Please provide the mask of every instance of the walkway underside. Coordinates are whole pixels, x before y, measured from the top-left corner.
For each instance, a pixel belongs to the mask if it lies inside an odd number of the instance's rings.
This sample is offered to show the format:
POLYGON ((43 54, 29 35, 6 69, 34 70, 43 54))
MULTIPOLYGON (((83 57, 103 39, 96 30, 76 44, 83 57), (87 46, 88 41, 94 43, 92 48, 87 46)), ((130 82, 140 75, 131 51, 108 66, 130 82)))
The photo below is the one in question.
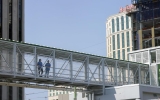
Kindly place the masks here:
POLYGON ((149 84, 149 69, 148 65, 133 62, 123 61, 108 58, 100 56, 71 51, 67 50, 60 49, 42 46, 37 45, 5 40, 0 40, 0 80, 1 80, 0 84, 12 85, 20 87, 20 86, 24 87, 39 88, 48 89, 53 88, 60 89, 68 88, 68 90, 73 89, 67 87, 77 87, 89 90, 104 88, 107 86, 114 86, 130 84, 149 84), (44 66, 49 59, 51 66, 50 71, 48 77, 45 77, 45 67, 43 67, 44 72, 41 77, 38 73, 37 63, 40 58, 44 66))

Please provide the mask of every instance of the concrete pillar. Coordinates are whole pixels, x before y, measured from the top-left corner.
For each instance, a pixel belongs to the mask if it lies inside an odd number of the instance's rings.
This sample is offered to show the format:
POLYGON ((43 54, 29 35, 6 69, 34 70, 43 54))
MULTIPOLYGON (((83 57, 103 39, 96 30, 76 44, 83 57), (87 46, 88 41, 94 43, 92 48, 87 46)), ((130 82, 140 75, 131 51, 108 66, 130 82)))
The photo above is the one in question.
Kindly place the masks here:
POLYGON ((92 93, 92 100, 94 100, 94 93, 92 93))
POLYGON ((143 49, 143 45, 142 38, 142 30, 140 30, 138 31, 139 39, 139 49, 143 49))
POLYGON ((9 3, 8 2, 10 1, 7 0, 2 0, 2 6, 3 4, 2 9, 2 14, 3 12, 2 17, 2 37, 8 39, 9 35, 8 36, 9 28, 9 17, 8 19, 9 15, 8 17, 9 9, 9 5, 8 7, 9 3))
POLYGON ((18 90, 17 92, 17 87, 13 87, 13 91, 12 95, 14 96, 13 100, 18 100, 17 95, 16 97, 18 90))
POLYGON ((155 47, 155 38, 154 40, 155 35, 154 31, 154 27, 152 28, 151 29, 152 34, 151 32, 152 36, 152 47, 155 47))
POLYGON ((90 92, 88 100, 92 100, 91 95, 91 94, 90 92))
POLYGON ((6 86, 2 86, 2 100, 8 100, 8 87, 6 86))
POLYGON ((18 0, 12 0, 12 35, 13 33, 12 38, 14 40, 18 40, 18 10, 16 9, 20 8, 18 6, 18 0))

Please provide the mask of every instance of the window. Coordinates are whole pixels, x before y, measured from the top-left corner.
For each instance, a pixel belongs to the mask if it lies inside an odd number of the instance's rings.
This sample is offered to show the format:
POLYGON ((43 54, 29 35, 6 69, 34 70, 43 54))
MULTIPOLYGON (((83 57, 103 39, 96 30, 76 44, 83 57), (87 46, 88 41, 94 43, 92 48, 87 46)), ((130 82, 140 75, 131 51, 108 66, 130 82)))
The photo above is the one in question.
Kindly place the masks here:
POLYGON ((130 52, 130 48, 127 48, 127 52, 130 52))
POLYGON ((13 92, 13 87, 11 86, 9 86, 8 94, 8 98, 9 100, 13 100, 13 94, 12 96, 13 92))
POLYGON ((126 47, 125 46, 124 34, 123 32, 122 34, 122 48, 126 47))
POLYGON ((56 95, 58 95, 58 92, 56 92, 56 95))
POLYGON ((113 35, 112 38, 112 42, 113 50, 115 50, 115 35, 113 35))
POLYGON ((129 18, 130 17, 126 16, 126 29, 130 28, 129 27, 129 18))
POLYGON ((118 59, 120 59, 120 50, 118 50, 118 59))
POLYGON ((125 49, 122 50, 123 60, 125 60, 125 49))
POLYGON ((129 33, 128 31, 126 35, 127 35, 126 39, 127 37, 127 47, 131 46, 130 45, 130 42, 129 33))
POLYGON ((113 51, 113 57, 115 60, 116 56, 115 51, 113 51))
POLYGON ((120 37, 118 33, 117 36, 117 48, 120 49, 120 37))
POLYGON ((121 30, 124 30, 124 18, 125 17, 121 16, 121 30))
POLYGON ((52 96, 51 92, 50 95, 51 96, 52 96))
POLYGON ((119 31, 119 18, 117 18, 116 21, 117 27, 117 31, 119 31))
POLYGON ((55 94, 56 93, 53 93, 53 97, 55 94))
POLYGON ((112 19, 112 33, 116 32, 115 31, 114 19, 112 19))

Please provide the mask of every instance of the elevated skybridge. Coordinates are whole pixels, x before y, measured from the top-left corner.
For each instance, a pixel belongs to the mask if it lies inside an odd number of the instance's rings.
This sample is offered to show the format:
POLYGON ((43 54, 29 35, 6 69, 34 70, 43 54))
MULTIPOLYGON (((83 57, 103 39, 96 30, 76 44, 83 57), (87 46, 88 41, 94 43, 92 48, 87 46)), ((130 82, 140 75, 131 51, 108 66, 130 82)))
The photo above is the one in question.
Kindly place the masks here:
POLYGON ((72 87, 78 87, 78 89, 83 89, 80 91, 88 91, 92 90, 93 91, 97 89, 103 88, 110 86, 116 86, 130 84, 150 84, 149 75, 149 66, 146 64, 137 63, 133 62, 117 60, 95 55, 78 52, 49 47, 45 46, 36 45, 36 44, 23 43, 15 41, 6 40, 0 39, 0 84, 5 85, 23 87, 39 88, 44 89, 49 89, 68 90, 72 90, 71 86, 72 87), (46 63, 48 59, 51 64, 50 72, 49 73, 49 78, 45 77, 45 67, 44 68, 44 73, 42 77, 38 76, 37 63, 40 58, 45 66, 46 63))

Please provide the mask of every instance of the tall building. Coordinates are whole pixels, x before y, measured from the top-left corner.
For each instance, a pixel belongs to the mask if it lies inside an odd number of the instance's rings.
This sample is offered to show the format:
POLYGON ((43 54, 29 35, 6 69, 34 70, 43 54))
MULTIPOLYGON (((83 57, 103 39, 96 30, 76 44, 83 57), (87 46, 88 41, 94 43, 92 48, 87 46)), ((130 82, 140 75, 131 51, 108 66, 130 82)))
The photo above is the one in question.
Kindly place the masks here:
POLYGON ((158 0, 132 0, 132 4, 136 7, 136 11, 134 11, 128 12, 128 15, 132 17, 133 21, 132 26, 133 24, 133 46, 134 48, 132 49, 137 50, 147 48, 158 46, 160 46, 160 1, 158 0))
POLYGON ((115 15, 111 16, 107 19, 106 26, 106 31, 107 35, 106 33, 107 38, 106 36, 107 42, 107 55, 108 57, 118 59, 125 60, 129 59, 127 57, 127 53, 131 51, 132 51, 132 33, 131 18, 127 16, 125 11, 123 12, 121 12, 115 15))
MULTIPOLYGON (((0 0, 0 38, 10 39, 20 41, 24 41, 24 0, 0 0)), ((5 86, 0 86, 0 100, 24 100, 24 88, 19 87, 5 86)), ((9 52, 5 51, 3 51, 5 57, 8 57, 8 59, 12 58, 6 55, 9 55, 9 52)), ((3 67, 5 67, 2 61, 1 63, 0 70, 3 67)), ((21 58, 19 56, 18 61, 21 62, 22 62, 21 58)), ((20 69, 22 68, 17 68, 20 69)), ((1 57, 0 59, 2 59, 1 57)), ((9 60, 8 62, 10 62, 9 60)))

